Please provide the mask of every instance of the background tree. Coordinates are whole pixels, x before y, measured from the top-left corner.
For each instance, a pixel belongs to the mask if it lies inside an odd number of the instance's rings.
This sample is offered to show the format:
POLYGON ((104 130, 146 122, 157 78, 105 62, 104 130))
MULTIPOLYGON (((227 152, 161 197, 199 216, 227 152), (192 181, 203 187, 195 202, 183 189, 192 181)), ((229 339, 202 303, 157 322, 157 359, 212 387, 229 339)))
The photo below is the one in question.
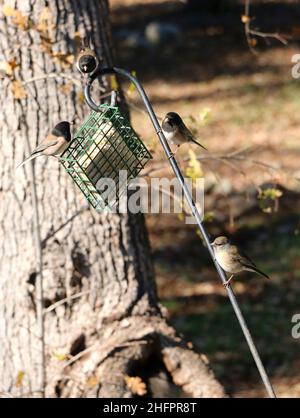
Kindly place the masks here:
MULTIPOLYGON (((223 389, 211 373, 205 359, 191 350, 167 323, 162 310, 157 301, 147 233, 142 215, 98 214, 86 206, 81 196, 57 160, 42 158, 17 171, 16 166, 54 125, 58 121, 72 119, 75 113, 81 117, 89 111, 82 99, 80 81, 74 73, 73 60, 79 35, 90 32, 102 65, 112 65, 112 57, 108 6, 106 0, 57 1, 53 2, 38 0, 34 2, 17 0, 2 4, 0 29, 2 81, 1 96, 2 107, 0 128, 1 136, 0 164, 1 168, 1 199, 0 222, 1 226, 0 333, 0 390, 4 395, 8 393, 14 396, 34 396, 44 392, 44 381, 47 396, 126 396, 145 393, 145 388, 141 382, 128 377, 141 376, 147 384, 155 373, 163 372, 171 377, 174 383, 188 393, 195 396, 224 396, 223 389), (44 330, 40 320, 44 314, 44 330), (45 357, 40 354, 44 345, 45 357)), ((109 87, 106 82, 102 87, 102 92, 109 87)), ((149 384, 146 390, 152 394, 149 384)))

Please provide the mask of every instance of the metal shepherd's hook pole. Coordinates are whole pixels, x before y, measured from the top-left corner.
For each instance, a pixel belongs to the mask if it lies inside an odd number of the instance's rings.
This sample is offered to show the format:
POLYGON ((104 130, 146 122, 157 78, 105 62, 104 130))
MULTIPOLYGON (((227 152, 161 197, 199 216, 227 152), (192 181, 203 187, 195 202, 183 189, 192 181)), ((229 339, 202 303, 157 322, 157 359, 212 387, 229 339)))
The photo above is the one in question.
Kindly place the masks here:
MULTIPOLYGON (((184 194, 192 213, 196 220, 202 236, 222 282, 224 285, 227 279, 224 272, 217 262, 215 256, 209 237, 202 222, 201 216, 196 206, 189 189, 186 184, 183 176, 179 168, 175 158, 161 129, 160 125, 154 112, 151 104, 142 86, 136 77, 129 72, 123 69, 114 67, 112 68, 104 68, 94 74, 89 78, 84 90, 84 93, 87 104, 95 111, 99 111, 99 108, 92 98, 90 92, 92 84, 97 77, 107 75, 118 74, 127 77, 134 84, 142 99, 145 105, 156 132, 159 138, 163 148, 175 174, 178 179, 183 190, 184 194)), ((232 289, 230 285, 226 287, 228 295, 251 352, 267 392, 270 398, 277 398, 274 391, 249 330, 232 289)))

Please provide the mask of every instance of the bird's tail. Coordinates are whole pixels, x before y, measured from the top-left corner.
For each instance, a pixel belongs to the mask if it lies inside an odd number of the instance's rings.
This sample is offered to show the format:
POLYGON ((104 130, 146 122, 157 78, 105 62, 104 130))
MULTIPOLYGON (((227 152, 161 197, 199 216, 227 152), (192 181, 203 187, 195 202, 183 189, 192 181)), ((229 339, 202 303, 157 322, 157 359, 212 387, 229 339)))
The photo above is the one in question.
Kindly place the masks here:
POLYGON ((266 274, 257 268, 258 267, 252 266, 245 266, 245 268, 249 271, 253 271, 264 277, 265 277, 265 278, 270 280, 270 277, 266 274))
POLYGON ((34 159, 40 155, 42 154, 33 154, 31 155, 25 159, 22 163, 21 163, 15 168, 17 169, 24 165, 26 163, 34 159))
POLYGON ((190 138, 191 141, 201 147, 207 151, 208 151, 206 147, 205 147, 194 139, 192 138, 190 138))

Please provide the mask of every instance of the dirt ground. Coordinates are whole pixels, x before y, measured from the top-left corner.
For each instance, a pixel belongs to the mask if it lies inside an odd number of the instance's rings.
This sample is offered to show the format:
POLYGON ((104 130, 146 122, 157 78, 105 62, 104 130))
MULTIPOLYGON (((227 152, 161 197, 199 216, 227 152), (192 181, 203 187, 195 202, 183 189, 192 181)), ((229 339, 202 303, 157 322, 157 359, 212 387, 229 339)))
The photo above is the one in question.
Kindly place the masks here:
MULTIPOLYGON (((277 394, 281 397, 300 397, 300 341, 291 337, 292 316, 300 311, 299 209, 300 205, 299 130, 300 98, 300 80, 291 77, 292 55, 300 53, 299 39, 300 6, 296 2, 256 2, 252 10, 256 27, 269 32, 279 31, 289 40, 286 46, 273 39, 258 39, 257 56, 249 50, 240 17, 243 12, 242 5, 237 2, 202 2, 202 7, 189 6, 182 1, 111 0, 113 31, 118 65, 135 71, 142 82, 158 115, 162 116, 169 111, 179 112, 199 139, 208 149, 207 154, 194 146, 183 146, 176 156, 184 170, 190 149, 202 157, 200 166, 206 185, 205 208, 206 226, 212 237, 224 233, 234 238, 272 279, 270 283, 251 274, 242 276, 233 285, 277 394), (176 26, 180 34, 179 39, 146 46, 143 36, 147 24, 158 21, 176 26), (207 120, 203 121, 204 112, 208 114, 207 120)), ((156 273, 158 291, 162 304, 168 308, 170 320, 198 349, 208 355, 213 369, 232 397, 264 397, 265 393, 223 287, 220 283, 194 226, 187 226, 177 214, 169 215, 147 215, 156 273)), ((152 164, 164 165, 165 160, 152 127, 146 115, 140 111, 142 107, 138 95, 129 89, 127 93, 134 127, 152 151, 154 158, 152 164)), ((166 164, 155 175, 172 175, 166 164)))

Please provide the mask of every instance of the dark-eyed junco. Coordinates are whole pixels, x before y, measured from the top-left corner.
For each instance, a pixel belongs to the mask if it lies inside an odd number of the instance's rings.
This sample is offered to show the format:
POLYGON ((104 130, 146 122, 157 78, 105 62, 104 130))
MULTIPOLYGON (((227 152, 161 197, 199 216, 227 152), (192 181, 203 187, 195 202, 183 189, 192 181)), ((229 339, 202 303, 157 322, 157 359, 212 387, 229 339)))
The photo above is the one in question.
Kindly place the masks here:
POLYGON ((239 273, 243 271, 248 271, 255 272, 268 279, 270 279, 269 276, 257 268, 254 262, 244 254, 234 245, 230 243, 227 237, 223 236, 218 236, 212 244, 217 261, 224 271, 230 273, 231 275, 224 285, 228 285, 235 274, 239 273))
POLYGON ((96 54, 91 48, 90 37, 86 37, 82 39, 81 44, 80 52, 79 53, 76 60, 76 66, 79 71, 84 75, 86 74, 91 75, 96 71, 99 65, 99 61, 97 56, 96 54))
POLYGON ((60 156, 68 147, 70 143, 71 139, 70 123, 66 121, 62 121, 55 126, 52 130, 50 134, 46 136, 42 142, 32 151, 31 155, 22 162, 17 168, 20 167, 27 162, 37 157, 42 155, 51 156, 60 156))
POLYGON ((194 139, 192 134, 188 128, 185 125, 181 117, 177 113, 173 112, 168 112, 162 122, 162 130, 167 140, 174 144, 175 144, 179 147, 181 145, 185 143, 192 142, 205 149, 206 151, 206 148, 194 139))

